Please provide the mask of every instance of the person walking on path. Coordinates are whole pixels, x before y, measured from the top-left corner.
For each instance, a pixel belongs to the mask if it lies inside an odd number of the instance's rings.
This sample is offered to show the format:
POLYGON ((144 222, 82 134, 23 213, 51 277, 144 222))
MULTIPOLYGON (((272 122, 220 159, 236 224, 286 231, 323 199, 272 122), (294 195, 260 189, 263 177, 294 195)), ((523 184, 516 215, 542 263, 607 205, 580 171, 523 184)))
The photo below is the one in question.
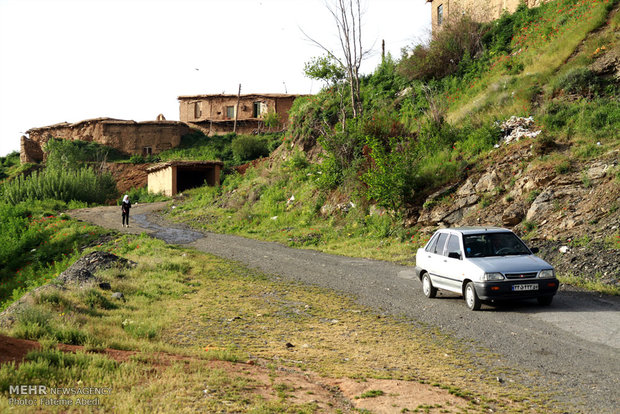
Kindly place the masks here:
POLYGON ((129 211, 131 207, 131 204, 128 195, 124 195, 123 200, 121 204, 122 217, 122 221, 123 227, 129 227, 129 211))

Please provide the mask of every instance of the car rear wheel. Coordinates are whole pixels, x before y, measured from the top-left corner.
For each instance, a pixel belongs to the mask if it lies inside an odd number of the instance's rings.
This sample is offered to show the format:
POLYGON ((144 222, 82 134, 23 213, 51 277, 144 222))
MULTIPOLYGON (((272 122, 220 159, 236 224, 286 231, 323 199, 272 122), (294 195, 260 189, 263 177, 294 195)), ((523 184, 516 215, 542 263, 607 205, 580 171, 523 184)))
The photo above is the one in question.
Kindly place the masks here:
POLYGON ((538 303, 542 306, 548 306, 552 303, 553 297, 554 296, 542 296, 537 298, 538 303))
POLYGON ((481 306, 481 302, 477 295, 473 282, 469 282, 466 286, 464 296, 466 304, 469 309, 473 311, 475 310, 479 310, 481 306))
POLYGON ((422 277, 422 284, 423 292, 427 298, 432 298, 436 297, 437 292, 437 288, 433 287, 430 277, 428 273, 424 273, 422 277))

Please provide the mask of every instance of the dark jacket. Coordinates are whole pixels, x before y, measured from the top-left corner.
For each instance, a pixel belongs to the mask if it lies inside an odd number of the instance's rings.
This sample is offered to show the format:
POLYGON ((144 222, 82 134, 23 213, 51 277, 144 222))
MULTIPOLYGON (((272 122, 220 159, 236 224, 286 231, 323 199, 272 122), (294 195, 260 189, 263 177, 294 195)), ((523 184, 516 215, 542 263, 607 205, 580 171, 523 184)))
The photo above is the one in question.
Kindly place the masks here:
POLYGON ((128 214, 131 207, 131 202, 129 201, 127 202, 122 202, 121 207, 122 213, 124 214, 128 214))

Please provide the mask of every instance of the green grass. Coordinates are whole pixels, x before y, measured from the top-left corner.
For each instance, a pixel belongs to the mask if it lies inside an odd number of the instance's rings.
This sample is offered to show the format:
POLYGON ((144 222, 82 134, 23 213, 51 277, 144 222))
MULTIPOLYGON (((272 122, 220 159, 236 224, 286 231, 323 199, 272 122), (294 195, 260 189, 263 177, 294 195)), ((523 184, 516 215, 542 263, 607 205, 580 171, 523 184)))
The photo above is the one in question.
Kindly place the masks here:
POLYGON ((598 273, 589 278, 577 277, 569 273, 570 274, 558 275, 558 278, 561 283, 566 284, 591 291, 614 296, 620 296, 620 288, 617 286, 602 282, 602 275, 598 273))
POLYGON ((83 206, 83 204, 54 201, 22 203, 16 206, 0 204, 0 267, 0 309, 3 309, 26 292, 51 280, 80 256, 82 247, 91 243, 103 233, 101 228, 73 220, 59 211, 65 208, 83 206))
POLYGON ((385 393, 381 390, 370 390, 365 392, 360 395, 355 397, 356 399, 373 398, 385 395, 385 393))

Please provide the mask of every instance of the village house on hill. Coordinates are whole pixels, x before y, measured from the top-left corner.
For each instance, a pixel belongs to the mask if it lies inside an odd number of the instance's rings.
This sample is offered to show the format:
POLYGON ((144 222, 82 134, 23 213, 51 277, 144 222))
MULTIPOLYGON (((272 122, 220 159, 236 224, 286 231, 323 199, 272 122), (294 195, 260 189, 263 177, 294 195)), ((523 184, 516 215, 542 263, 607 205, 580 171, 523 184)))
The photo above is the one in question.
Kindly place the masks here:
POLYGON ((273 130, 283 130, 287 127, 289 117, 288 113, 295 99, 301 95, 285 94, 256 94, 234 95, 218 94, 208 95, 180 96, 180 121, 168 121, 160 114, 155 121, 140 122, 107 118, 89 119, 74 123, 65 122, 48 126, 29 129, 21 139, 20 157, 21 163, 42 162, 44 158, 44 146, 52 138, 93 142, 111 147, 125 154, 148 156, 176 147, 180 144, 182 136, 188 134, 193 127, 210 136, 232 132, 247 134, 266 131, 265 122, 267 116, 277 120, 277 126, 273 130))
POLYGON ((124 153, 132 155, 136 154, 146 156, 179 146, 182 136, 190 132, 190 127, 182 122, 174 121, 166 121, 161 114, 156 121, 150 121, 140 122, 107 118, 100 118, 84 120, 76 123, 63 123, 42 127, 29 129, 26 136, 21 137, 20 159, 21 163, 40 162, 44 161, 44 146, 51 138, 93 142, 114 148, 124 153))
POLYGON ((432 27, 433 33, 441 29, 446 22, 465 14, 469 16, 474 20, 480 22, 488 22, 499 18, 506 11, 510 13, 514 12, 522 1, 529 7, 535 7, 549 0, 426 0, 427 3, 431 3, 432 17, 432 27))
POLYGON ((278 125, 275 129, 280 130, 286 129, 288 122, 288 113, 295 99, 301 95, 285 94, 206 94, 203 95, 179 96, 180 108, 180 120, 195 128, 201 129, 208 136, 228 133, 234 130, 241 134, 248 134, 260 132, 265 130, 264 119, 271 114, 277 116, 278 125))

